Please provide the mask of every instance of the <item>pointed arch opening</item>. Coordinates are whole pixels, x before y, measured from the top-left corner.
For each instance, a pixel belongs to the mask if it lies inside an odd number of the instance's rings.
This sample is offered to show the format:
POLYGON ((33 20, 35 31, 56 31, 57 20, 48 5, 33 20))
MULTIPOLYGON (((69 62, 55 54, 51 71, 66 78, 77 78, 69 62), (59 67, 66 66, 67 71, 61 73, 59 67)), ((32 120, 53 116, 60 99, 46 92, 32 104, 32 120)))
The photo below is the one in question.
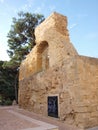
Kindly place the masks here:
POLYGON ((49 45, 48 47, 48 42, 44 41, 43 41, 38 45, 37 50, 37 72, 42 71, 43 71, 49 68, 49 58, 48 51, 49 45))

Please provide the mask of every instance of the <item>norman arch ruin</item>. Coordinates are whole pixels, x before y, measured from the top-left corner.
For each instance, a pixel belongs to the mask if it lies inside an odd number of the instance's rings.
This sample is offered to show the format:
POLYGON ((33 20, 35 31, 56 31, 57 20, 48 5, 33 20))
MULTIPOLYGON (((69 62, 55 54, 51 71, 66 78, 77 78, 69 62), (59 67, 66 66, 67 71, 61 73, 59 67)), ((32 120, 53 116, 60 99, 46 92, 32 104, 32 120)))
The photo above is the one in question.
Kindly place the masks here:
POLYGON ((98 125, 98 59, 79 55, 78 53, 70 41, 69 35, 67 27, 67 17, 64 16, 55 12, 54 12, 44 21, 35 29, 36 45, 27 56, 25 60, 21 64, 19 74, 19 106, 26 109, 30 110, 38 114, 40 114, 49 118, 51 115, 54 121, 56 116, 60 122, 69 124, 74 125, 80 128, 86 128, 93 127, 98 125))

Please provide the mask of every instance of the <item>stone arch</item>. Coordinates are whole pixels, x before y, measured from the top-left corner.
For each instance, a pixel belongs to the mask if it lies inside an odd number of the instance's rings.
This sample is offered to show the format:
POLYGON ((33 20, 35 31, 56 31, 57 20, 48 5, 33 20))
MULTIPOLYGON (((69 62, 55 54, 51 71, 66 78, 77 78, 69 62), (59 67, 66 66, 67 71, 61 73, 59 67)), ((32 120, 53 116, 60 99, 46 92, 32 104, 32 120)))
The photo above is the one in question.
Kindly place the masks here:
POLYGON ((38 45, 37 46, 37 72, 45 70, 49 68, 49 61, 48 48, 49 46, 47 41, 43 41, 38 45))

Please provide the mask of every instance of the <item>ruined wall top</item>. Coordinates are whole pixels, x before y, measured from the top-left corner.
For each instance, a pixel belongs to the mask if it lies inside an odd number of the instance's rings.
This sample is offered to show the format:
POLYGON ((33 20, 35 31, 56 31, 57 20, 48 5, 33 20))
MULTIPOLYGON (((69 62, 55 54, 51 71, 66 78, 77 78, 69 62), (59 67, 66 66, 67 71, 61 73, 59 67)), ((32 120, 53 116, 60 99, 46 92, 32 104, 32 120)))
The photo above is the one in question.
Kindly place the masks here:
POLYGON ((62 15, 55 12, 54 12, 45 20, 38 26, 36 27, 35 32, 36 44, 35 46, 27 56, 25 60, 21 63, 20 69, 19 80, 21 80, 27 77, 28 77, 33 74, 44 71, 56 65, 61 66, 65 60, 69 59, 79 54, 77 52, 76 50, 72 44, 70 42, 69 36, 67 28, 67 17, 62 15))
POLYGON ((47 32, 49 37, 49 35, 50 30, 52 35, 52 32, 56 32, 54 31, 58 32, 63 35, 66 36, 66 40, 69 42, 70 41, 69 38, 69 34, 67 28, 67 17, 55 12, 53 12, 49 17, 38 26, 35 30, 35 37, 39 38, 35 40, 37 41, 36 42, 37 44, 42 41, 42 39, 46 40, 45 37, 47 34, 47 32))

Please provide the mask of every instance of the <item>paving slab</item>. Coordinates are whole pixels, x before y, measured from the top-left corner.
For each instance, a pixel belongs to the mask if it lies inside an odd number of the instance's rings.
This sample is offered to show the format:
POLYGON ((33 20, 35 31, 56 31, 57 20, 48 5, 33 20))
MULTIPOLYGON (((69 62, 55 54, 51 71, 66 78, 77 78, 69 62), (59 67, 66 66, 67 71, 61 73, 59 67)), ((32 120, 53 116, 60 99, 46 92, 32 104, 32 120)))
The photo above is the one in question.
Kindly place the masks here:
POLYGON ((17 106, 12 106, 10 107, 0 107, 0 130, 82 130, 78 128, 76 128, 76 127, 65 124, 53 119, 48 117, 48 118, 41 115, 36 114, 32 112, 22 109, 21 109, 17 106))
POLYGON ((95 127, 87 129, 85 130, 98 130, 98 126, 96 127, 95 127))
POLYGON ((7 107, 2 108, 4 107, 0 108, 0 130, 51 130, 56 129, 58 130, 58 126, 53 125, 45 122, 34 119, 30 117, 24 115, 15 111, 14 110, 14 109, 7 107))

